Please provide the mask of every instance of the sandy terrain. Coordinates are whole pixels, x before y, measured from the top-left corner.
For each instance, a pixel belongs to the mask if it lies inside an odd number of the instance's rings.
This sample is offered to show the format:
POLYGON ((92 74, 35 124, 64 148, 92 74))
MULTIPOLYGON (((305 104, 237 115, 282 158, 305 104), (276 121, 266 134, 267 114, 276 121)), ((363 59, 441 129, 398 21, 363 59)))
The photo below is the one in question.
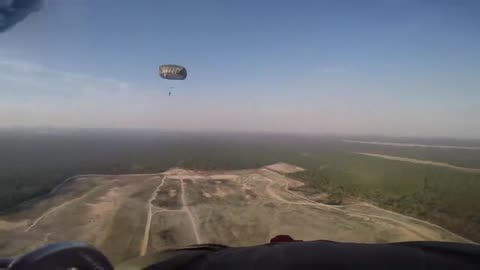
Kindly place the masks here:
POLYGON ((370 153, 356 152, 358 154, 375 157, 387 159, 391 160, 408 162, 413 163, 421 164, 430 165, 449 168, 452 169, 459 170, 467 172, 480 173, 480 168, 470 168, 457 166, 450 164, 441 162, 437 162, 428 160, 422 160, 403 157, 386 155, 370 153))
POLYGON ((26 205, 16 213, 0 216, 0 255, 7 256, 19 254, 50 242, 73 240, 89 242, 104 251, 114 263, 158 250, 200 243, 215 243, 236 246, 266 243, 272 237, 279 234, 289 234, 297 239, 310 240, 321 239, 367 243, 418 240, 469 241, 436 225, 362 203, 339 206, 328 205, 316 202, 313 198, 290 189, 304 184, 277 173, 301 169, 287 163, 263 168, 237 171, 197 172, 176 168, 160 174, 138 175, 99 175, 77 176, 58 187, 46 198, 31 205, 26 205))

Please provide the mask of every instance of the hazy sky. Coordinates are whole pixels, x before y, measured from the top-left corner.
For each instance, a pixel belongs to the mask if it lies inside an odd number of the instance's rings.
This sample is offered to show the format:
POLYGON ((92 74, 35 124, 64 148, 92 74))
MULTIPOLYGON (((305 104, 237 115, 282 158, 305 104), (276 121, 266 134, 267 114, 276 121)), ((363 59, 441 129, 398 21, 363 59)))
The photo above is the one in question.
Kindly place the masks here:
POLYGON ((396 135, 447 136, 480 138, 480 15, 480 1, 412 1, 406 0, 360 1, 356 0, 308 1, 210 1, 206 0, 146 1, 51 0, 46 2, 42 10, 30 16, 9 31, 0 35, 0 126, 135 127, 146 127, 183 130, 272 131, 311 133, 362 133, 396 135), (158 64, 177 63, 187 66, 189 73, 186 81, 165 81, 158 76, 158 64), (168 96, 168 86, 176 86, 172 96, 168 96))

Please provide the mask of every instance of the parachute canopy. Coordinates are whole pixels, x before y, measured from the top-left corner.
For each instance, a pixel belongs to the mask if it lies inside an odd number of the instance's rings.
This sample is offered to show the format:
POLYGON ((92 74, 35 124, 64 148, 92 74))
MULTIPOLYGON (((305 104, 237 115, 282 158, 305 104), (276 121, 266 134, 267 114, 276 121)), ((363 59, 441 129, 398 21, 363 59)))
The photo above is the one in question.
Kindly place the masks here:
POLYGON ((160 65, 159 70, 159 74, 162 78, 170 80, 182 80, 186 79, 187 75, 187 71, 186 68, 180 65, 168 64, 164 64, 166 65, 160 65))

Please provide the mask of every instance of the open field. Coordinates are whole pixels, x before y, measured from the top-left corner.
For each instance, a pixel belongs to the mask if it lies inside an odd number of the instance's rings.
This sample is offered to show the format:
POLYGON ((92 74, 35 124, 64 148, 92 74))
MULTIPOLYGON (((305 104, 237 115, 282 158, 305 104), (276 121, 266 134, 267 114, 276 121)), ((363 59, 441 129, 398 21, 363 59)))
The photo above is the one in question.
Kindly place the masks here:
MULTIPOLYGON (((308 240, 319 239, 368 243, 419 240, 432 240, 466 242, 469 241, 436 225, 382 209, 363 202, 353 201, 345 205, 330 205, 319 202, 315 196, 297 191, 304 184, 267 168, 245 170, 225 171, 197 171, 174 169, 162 173, 141 175, 101 175, 79 176, 57 188, 53 194, 21 210, 0 217, 0 254, 5 255, 14 255, 50 242, 73 240, 86 241, 100 248, 115 263, 158 250, 200 243, 215 243, 236 246, 266 243, 272 237, 279 234, 289 234, 298 239, 308 240)), ((284 163, 273 168, 286 168, 284 163)))

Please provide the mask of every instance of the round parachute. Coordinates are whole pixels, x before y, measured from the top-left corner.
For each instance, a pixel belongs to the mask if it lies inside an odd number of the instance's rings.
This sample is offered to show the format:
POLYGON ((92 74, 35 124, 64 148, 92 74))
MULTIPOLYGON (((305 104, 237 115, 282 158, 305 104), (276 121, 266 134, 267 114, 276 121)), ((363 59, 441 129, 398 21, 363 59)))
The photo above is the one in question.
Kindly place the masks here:
POLYGON ((185 80, 187 76, 187 72, 186 68, 180 65, 168 64, 164 64, 166 65, 160 65, 159 70, 159 74, 162 78, 170 80, 185 80))

